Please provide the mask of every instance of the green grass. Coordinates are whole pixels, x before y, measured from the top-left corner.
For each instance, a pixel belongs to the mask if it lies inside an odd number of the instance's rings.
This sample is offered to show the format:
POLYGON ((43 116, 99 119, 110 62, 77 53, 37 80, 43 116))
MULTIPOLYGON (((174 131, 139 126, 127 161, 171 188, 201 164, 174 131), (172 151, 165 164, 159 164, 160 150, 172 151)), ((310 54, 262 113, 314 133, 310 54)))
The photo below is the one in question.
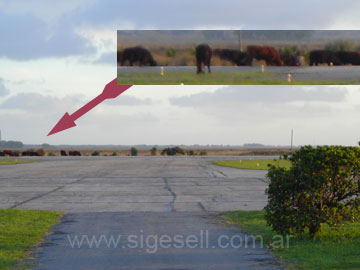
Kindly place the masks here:
POLYGON ((20 160, 14 159, 0 158, 0 165, 13 165, 25 163, 30 163, 35 161, 27 160, 20 160))
POLYGON ((278 74, 266 72, 242 72, 240 73, 213 73, 201 75, 193 73, 167 73, 163 76, 158 73, 118 73, 118 84, 131 85, 179 85, 182 83, 186 85, 252 85, 256 84, 265 85, 336 85, 342 84, 346 85, 351 84, 359 84, 359 81, 333 80, 295 80, 290 83, 285 79, 281 79, 278 74))
MULTIPOLYGON (((324 226, 323 231, 316 235, 316 239, 310 239, 307 234, 297 238, 291 238, 289 242, 289 248, 281 248, 273 249, 275 254, 280 256, 293 265, 289 267, 309 270, 331 270, 329 269, 343 270, 360 269, 360 223, 346 223, 340 227, 337 231, 324 226)), ((262 235, 264 240, 264 245, 271 243, 274 248, 274 236, 277 234, 271 230, 266 224, 264 217, 265 211, 234 211, 226 213, 225 217, 232 223, 239 225, 244 231, 254 235, 262 235)))
POLYGON ((231 161, 212 161, 215 165, 232 167, 241 169, 260 170, 268 170, 268 164, 276 165, 281 167, 290 168, 291 164, 290 161, 286 160, 237 160, 233 160, 231 161))
POLYGON ((30 210, 6 209, 0 209, 0 270, 8 269, 17 262, 22 259, 26 259, 30 248, 40 243, 43 237, 56 222, 61 215, 61 213, 52 211, 30 210))

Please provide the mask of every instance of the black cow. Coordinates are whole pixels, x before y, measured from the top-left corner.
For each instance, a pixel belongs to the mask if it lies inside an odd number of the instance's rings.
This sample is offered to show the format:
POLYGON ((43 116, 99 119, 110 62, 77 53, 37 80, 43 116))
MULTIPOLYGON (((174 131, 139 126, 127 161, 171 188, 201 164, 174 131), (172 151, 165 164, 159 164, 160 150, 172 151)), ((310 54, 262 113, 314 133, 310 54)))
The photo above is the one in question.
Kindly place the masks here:
POLYGON ((60 152, 61 156, 67 156, 67 154, 65 150, 61 150, 60 152))
POLYGON ((201 44, 196 47, 196 56, 197 70, 197 74, 204 73, 202 69, 202 66, 203 64, 208 67, 208 72, 211 73, 211 69, 210 69, 212 54, 212 50, 209 45, 205 44, 201 44))
POLYGON ((332 62, 333 63, 337 64, 338 61, 336 61, 335 53, 333 51, 327 50, 314 50, 310 52, 310 66, 316 65, 324 63, 328 64, 330 66, 332 62))
POLYGON ((0 152, 0 156, 5 156, 5 153, 1 151, 0 152))
POLYGON ((146 49, 140 46, 136 46, 138 47, 132 47, 124 49, 122 52, 118 53, 118 62, 120 62, 122 67, 123 66, 127 63, 131 66, 137 65, 140 66, 145 66, 147 65, 152 66, 156 66, 157 64, 150 52, 146 49))
POLYGON ((78 151, 69 151, 69 156, 81 156, 81 153, 78 151))
POLYGON ((214 51, 214 55, 218 56, 220 59, 229 61, 238 66, 242 66, 246 65, 245 61, 247 56, 247 53, 246 52, 242 52, 238 50, 228 49, 215 49, 214 51))
POLYGON ((280 57, 282 61, 284 66, 299 66, 300 64, 300 63, 298 59, 299 58, 293 55, 280 55, 280 57))
POLYGON ((360 54, 357 52, 342 51, 339 51, 335 52, 333 57, 334 59, 334 65, 344 65, 348 64, 355 65, 360 65, 360 54))

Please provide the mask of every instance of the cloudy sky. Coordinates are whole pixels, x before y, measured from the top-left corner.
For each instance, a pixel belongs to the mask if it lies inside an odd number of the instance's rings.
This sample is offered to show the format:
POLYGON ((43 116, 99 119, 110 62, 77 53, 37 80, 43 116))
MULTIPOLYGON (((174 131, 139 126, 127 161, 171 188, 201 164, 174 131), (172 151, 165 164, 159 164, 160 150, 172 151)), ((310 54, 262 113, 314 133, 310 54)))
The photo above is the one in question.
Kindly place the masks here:
POLYGON ((355 145, 359 139, 360 129, 360 89, 356 86, 317 86, 313 87, 259 86, 135 86, 115 100, 107 101, 76 122, 79 126, 49 137, 45 136, 65 112, 72 113, 101 92, 105 84, 116 77, 116 30, 153 29, 354 29, 360 30, 359 1, 311 1, 307 0, 299 2, 281 0, 247 1, 226 0, 218 1, 193 0, 171 1, 166 0, 140 1, 133 0, 113 1, 82 0, 58 1, 55 8, 53 1, 39 0, 0 0, 0 127, 4 140, 20 140, 26 143, 75 144, 228 144, 259 143, 281 145, 289 144, 290 130, 295 129, 295 144, 338 144, 355 145))

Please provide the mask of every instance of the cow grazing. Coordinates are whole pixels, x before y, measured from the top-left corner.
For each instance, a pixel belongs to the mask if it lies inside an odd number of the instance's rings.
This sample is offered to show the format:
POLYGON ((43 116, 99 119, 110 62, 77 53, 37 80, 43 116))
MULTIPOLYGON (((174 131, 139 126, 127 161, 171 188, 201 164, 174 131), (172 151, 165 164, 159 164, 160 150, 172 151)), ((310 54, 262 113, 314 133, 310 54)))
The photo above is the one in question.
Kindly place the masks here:
POLYGON ((336 62, 335 55, 333 51, 325 50, 314 50, 310 52, 310 61, 309 65, 312 66, 315 64, 317 67, 317 65, 325 63, 329 65, 330 67, 331 63, 332 63, 336 62))
POLYGON ((210 69, 212 54, 212 50, 209 45, 205 44, 201 44, 196 47, 196 56, 197 70, 197 74, 204 73, 202 66, 203 64, 208 67, 208 72, 211 73, 211 69, 210 69))
POLYGON ((4 155, 4 156, 8 156, 12 157, 19 156, 19 154, 20 153, 9 150, 5 150, 3 151, 4 155))
POLYGON ((229 61, 238 66, 242 66, 247 64, 245 62, 247 55, 247 53, 246 52, 242 52, 238 50, 228 49, 215 49, 214 51, 214 55, 219 57, 220 59, 229 61))
POLYGON ((69 151, 69 156, 81 156, 81 153, 78 151, 69 151))
POLYGON ((345 65, 349 64, 354 65, 360 65, 360 53, 356 52, 342 51, 338 51, 334 53, 333 57, 333 61, 334 65, 345 65))
POLYGON ((154 59, 151 53, 146 49, 140 46, 136 46, 138 47, 132 47, 124 49, 122 52, 118 52, 118 63, 120 57, 121 59, 120 63, 122 67, 123 66, 127 64, 131 66, 137 65, 140 66, 148 66, 146 65, 153 66, 157 66, 157 62, 154 59))
POLYGON ((300 64, 299 60, 297 59, 299 58, 293 55, 282 55, 280 56, 284 66, 299 66, 300 64))
POLYGON ((268 46, 253 46, 253 45, 247 47, 247 54, 246 65, 251 65, 253 59, 260 60, 264 60, 268 66, 269 65, 282 66, 283 64, 279 54, 275 48, 268 46))
POLYGON ((4 158, 5 154, 5 153, 1 151, 0 152, 0 156, 3 156, 4 158))
POLYGON ((60 153, 61 156, 67 156, 67 154, 65 150, 61 150, 60 153))

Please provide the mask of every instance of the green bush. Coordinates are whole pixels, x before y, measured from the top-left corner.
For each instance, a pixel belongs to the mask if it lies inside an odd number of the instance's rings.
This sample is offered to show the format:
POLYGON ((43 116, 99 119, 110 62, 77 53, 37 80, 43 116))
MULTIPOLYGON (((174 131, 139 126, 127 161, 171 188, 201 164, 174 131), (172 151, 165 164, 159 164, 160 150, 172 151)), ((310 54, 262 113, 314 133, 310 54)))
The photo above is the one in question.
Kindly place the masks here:
POLYGON ((203 156, 208 155, 207 151, 203 150, 201 151, 200 151, 199 155, 203 156))
POLYGON ((338 41, 332 42, 325 45, 324 49, 326 50, 335 51, 352 51, 355 49, 355 45, 352 42, 348 41, 344 41, 340 40, 338 41))
POLYGON ((156 156, 158 153, 158 149, 155 147, 153 147, 150 151, 150 152, 152 156, 156 156))
POLYGON ((286 55, 299 56, 303 54, 303 53, 299 47, 295 45, 293 46, 289 46, 283 47, 279 49, 279 54, 282 55, 286 55))
POLYGON ((281 234, 300 234, 308 231, 312 237, 321 230, 322 224, 327 224, 332 227, 339 225, 346 220, 354 221, 360 218, 360 147, 326 146, 314 148, 310 146, 305 146, 288 158, 293 166, 287 169, 271 165, 268 172, 267 176, 270 180, 269 186, 266 192, 268 195, 268 203, 265 209, 267 223, 276 231, 281 234))
POLYGON ((187 151, 187 154, 191 156, 194 156, 195 155, 195 151, 194 150, 191 150, 187 151))
POLYGON ((114 152, 110 155, 113 156, 117 156, 117 152, 114 152))
POLYGON ((133 146, 130 150, 131 157, 132 156, 137 156, 138 154, 138 150, 134 147, 133 146))
POLYGON ((56 156, 55 153, 51 152, 50 153, 49 151, 48 156, 56 156))
POLYGON ((100 154, 100 152, 99 151, 95 151, 91 153, 91 156, 99 156, 100 154))
POLYGON ((169 48, 166 52, 166 56, 169 57, 175 57, 176 53, 176 50, 173 48, 169 48))
POLYGON ((183 155, 185 155, 185 150, 177 146, 176 147, 168 148, 163 149, 161 153, 161 155, 165 155, 165 154, 169 156, 173 156, 178 154, 183 155))

